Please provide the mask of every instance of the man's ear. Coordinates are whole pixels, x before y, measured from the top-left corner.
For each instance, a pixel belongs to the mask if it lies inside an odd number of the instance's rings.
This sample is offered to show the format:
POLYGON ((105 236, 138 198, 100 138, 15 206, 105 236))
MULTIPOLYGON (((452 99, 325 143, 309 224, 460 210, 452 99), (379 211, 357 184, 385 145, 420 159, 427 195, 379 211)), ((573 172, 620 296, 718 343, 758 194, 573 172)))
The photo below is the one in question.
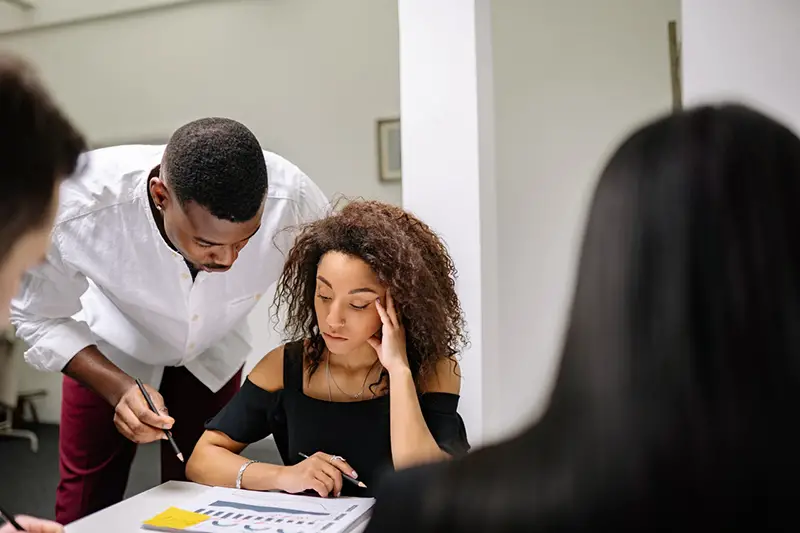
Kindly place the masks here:
POLYGON ((165 210, 169 205, 171 201, 171 197, 170 192, 163 180, 159 177, 151 177, 149 183, 149 188, 151 196, 156 207, 160 211, 165 210))

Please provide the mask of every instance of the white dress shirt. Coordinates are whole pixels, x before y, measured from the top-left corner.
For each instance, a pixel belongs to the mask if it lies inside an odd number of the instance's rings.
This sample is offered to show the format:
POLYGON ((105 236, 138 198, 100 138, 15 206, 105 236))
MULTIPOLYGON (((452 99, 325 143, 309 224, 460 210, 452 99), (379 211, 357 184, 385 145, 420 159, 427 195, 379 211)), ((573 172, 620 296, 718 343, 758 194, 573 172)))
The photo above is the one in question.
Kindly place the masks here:
POLYGON ((12 321, 20 337, 29 345, 26 360, 40 370, 59 371, 82 349, 95 343, 104 355, 126 372, 158 387, 165 366, 184 366, 215 393, 241 368, 251 348, 246 318, 261 296, 280 275, 285 255, 295 236, 291 228, 324 215, 328 201, 318 187, 294 165, 274 153, 264 152, 268 173, 268 192, 261 227, 242 250, 229 272, 219 273, 198 272, 194 282, 182 256, 170 248, 159 233, 149 204, 148 175, 160 163, 165 146, 121 146, 89 152, 87 171, 62 183, 60 205, 47 260, 24 278, 19 296, 12 302, 12 321))

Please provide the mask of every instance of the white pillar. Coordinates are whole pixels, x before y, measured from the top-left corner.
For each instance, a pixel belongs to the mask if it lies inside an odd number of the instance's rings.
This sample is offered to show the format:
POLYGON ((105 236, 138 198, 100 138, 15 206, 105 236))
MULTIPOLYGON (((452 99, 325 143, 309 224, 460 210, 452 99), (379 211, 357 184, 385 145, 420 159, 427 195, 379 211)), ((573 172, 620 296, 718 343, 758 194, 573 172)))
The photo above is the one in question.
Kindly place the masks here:
POLYGON ((459 272, 458 290, 468 323, 471 342, 461 361, 463 379, 460 409, 473 444, 480 444, 492 433, 491 398, 498 398, 499 375, 493 364, 497 361, 497 233, 494 170, 494 148, 490 14, 491 0, 398 0, 400 47, 400 79, 402 134, 403 205, 430 224, 446 241, 459 272))
POLYGON ((683 0, 681 26, 684 105, 731 99, 750 103, 784 121, 796 131, 800 130, 800 1, 793 0, 683 0))

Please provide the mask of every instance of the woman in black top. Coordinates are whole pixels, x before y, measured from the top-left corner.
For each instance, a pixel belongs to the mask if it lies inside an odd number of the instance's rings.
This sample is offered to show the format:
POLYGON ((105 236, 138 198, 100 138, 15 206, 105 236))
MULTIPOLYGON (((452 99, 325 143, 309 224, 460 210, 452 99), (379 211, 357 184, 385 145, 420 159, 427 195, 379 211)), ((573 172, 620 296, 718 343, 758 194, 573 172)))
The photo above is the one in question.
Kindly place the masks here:
POLYGON ((797 531, 797 481, 800 476, 800 432, 795 422, 800 388, 800 139, 787 128, 758 113, 737 105, 690 110, 658 120, 633 134, 612 157, 595 191, 584 242, 562 363, 549 408, 540 421, 510 441, 475 452, 464 459, 401 472, 382 485, 368 532, 433 532, 714 532, 797 531))
POLYGON ((304 227, 289 255, 275 295, 278 311, 285 307, 288 343, 267 354, 247 378, 239 394, 209 423, 187 466, 187 476, 194 481, 217 486, 237 486, 254 490, 315 491, 321 495, 370 495, 382 472, 465 454, 469 448, 463 423, 457 412, 461 375, 455 358, 466 341, 462 311, 455 290, 455 267, 442 242, 428 226, 395 205, 362 201, 349 204, 341 211, 304 227), (273 434, 285 466, 251 463, 240 455, 246 446, 269 435, 273 434), (343 482, 342 473, 358 478, 367 488, 343 482))

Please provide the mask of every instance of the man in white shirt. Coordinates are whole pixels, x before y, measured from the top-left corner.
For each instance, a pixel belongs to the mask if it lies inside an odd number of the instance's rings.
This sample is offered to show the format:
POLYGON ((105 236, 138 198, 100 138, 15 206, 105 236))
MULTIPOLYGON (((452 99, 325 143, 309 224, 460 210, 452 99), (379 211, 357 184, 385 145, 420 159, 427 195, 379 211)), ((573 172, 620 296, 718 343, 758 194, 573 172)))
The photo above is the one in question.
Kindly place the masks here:
MULTIPOLYGON (((30 346, 25 358, 38 369, 64 372, 60 438, 60 482, 57 493, 56 520, 65 524, 122 500, 136 444, 165 438, 161 428, 169 428, 187 460, 208 419, 226 404, 239 388, 241 368, 250 349, 246 317, 279 274, 293 235, 287 228, 323 215, 327 201, 316 185, 295 166, 275 154, 263 152, 254 135, 244 125, 229 119, 208 118, 178 128, 165 146, 122 146, 90 152, 86 173, 62 184, 60 205, 46 262, 24 278, 21 294, 13 301, 12 320, 19 334, 30 346), (160 413, 151 413, 133 378, 143 379, 160 413)), ((162 442, 162 480, 185 479, 183 465, 166 442, 162 442)))

